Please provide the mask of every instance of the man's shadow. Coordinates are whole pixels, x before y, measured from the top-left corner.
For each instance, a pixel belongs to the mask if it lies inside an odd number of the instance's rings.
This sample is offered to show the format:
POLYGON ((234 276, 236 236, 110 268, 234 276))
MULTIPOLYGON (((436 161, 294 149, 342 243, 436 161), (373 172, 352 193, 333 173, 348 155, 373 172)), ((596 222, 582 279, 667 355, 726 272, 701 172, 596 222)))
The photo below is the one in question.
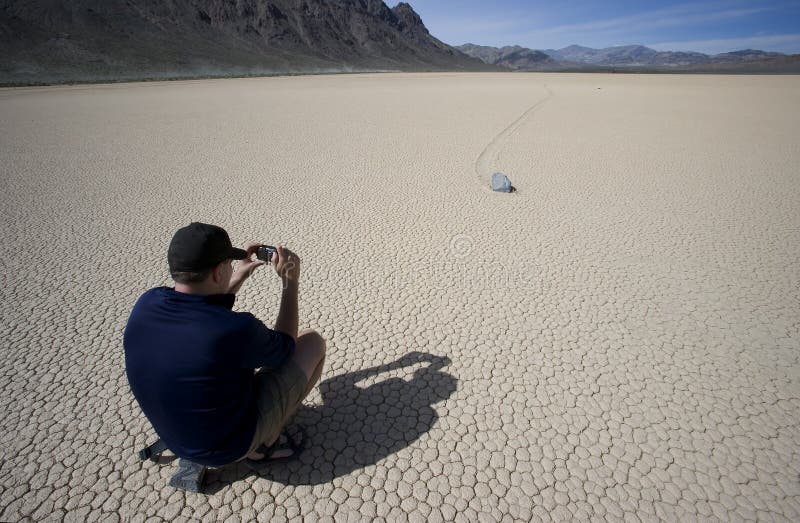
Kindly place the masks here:
MULTIPOLYGON (((430 429, 439 417, 432 405, 448 398, 456 389, 456 378, 440 370, 452 362, 447 358, 413 351, 394 362, 334 377, 323 381, 319 386, 323 401, 323 406, 299 408, 293 422, 305 428, 308 439, 305 450, 298 459, 287 463, 266 465, 256 474, 269 480, 291 485, 313 485, 327 483, 338 477, 372 464, 406 447, 430 429), (380 374, 418 364, 424 365, 415 371, 409 381, 398 377, 380 378, 380 374), (377 378, 372 385, 360 387, 357 383, 372 378, 377 378)), ((212 495, 231 483, 256 473, 241 463, 211 472, 205 491, 212 495)))

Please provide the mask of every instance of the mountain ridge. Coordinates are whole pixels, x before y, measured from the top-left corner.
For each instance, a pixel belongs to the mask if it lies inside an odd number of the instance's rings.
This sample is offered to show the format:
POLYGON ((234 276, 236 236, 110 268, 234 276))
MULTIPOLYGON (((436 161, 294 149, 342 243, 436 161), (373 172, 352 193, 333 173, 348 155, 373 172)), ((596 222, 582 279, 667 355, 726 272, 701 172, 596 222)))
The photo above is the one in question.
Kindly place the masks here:
POLYGON ((556 60, 541 51, 525 48, 517 45, 498 48, 487 46, 481 46, 474 44, 466 44, 456 47, 466 54, 480 59, 489 64, 502 66, 516 70, 530 69, 545 66, 552 66, 556 64, 556 60))
POLYGON ((727 68, 744 69, 751 65, 756 69, 773 67, 793 69, 798 61, 793 55, 748 49, 713 55, 690 51, 660 51, 641 45, 616 46, 598 49, 573 44, 561 49, 535 50, 518 46, 507 46, 500 48, 467 43, 456 47, 466 54, 484 60, 487 64, 500 65, 517 70, 547 70, 609 68, 657 68, 666 70, 697 69, 705 67, 720 70, 727 68), (514 61, 512 54, 529 56, 534 55, 540 58, 533 62, 524 62, 514 61))
POLYGON ((750 49, 712 55, 694 52, 658 51, 640 44, 599 49, 573 45, 560 49, 535 50, 519 46, 492 47, 469 44, 453 47, 435 38, 409 3, 403 1, 391 8, 380 0, 0 0, 0 85, 140 80, 155 79, 383 71, 509 71, 746 72, 800 73, 800 55, 786 55, 750 49))
POLYGON ((0 0, 0 43, 5 51, 0 58, 0 82, 32 82, 95 81, 169 77, 186 77, 395 70, 408 71, 443 70, 499 70, 467 55, 433 37, 412 7, 403 1, 391 9, 382 0, 239 0, 235 2, 215 0, 0 0))

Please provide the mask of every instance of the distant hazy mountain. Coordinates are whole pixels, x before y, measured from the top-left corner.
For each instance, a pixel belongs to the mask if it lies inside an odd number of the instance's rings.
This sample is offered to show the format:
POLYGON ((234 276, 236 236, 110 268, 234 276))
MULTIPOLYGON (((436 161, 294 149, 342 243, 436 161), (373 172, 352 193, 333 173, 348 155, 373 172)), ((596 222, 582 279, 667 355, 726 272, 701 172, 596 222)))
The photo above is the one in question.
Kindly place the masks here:
POLYGON ((97 80, 153 77, 363 70, 489 70, 496 69, 464 54, 433 37, 409 4, 401 3, 391 9, 380 0, 0 0, 0 82, 97 80))
POLYGON ((500 48, 476 45, 467 43, 456 48, 460 50, 466 54, 480 59, 488 64, 504 66, 513 69, 519 69, 528 70, 541 68, 553 65, 557 62, 552 58, 543 52, 529 49, 518 46, 508 46, 500 48))
POLYGON ((598 65, 620 66, 631 65, 685 65, 706 62, 709 57, 705 54, 693 52, 662 52, 640 45, 620 46, 601 49, 594 49, 575 45, 558 50, 550 49, 543 51, 558 61, 564 61, 598 65))
POLYGON ((771 52, 766 52, 758 50, 747 49, 738 51, 725 53, 714 55, 711 57, 712 61, 720 63, 729 62, 740 63, 742 62, 757 61, 785 56, 787 56, 781 53, 771 52))
POLYGON ((572 45, 558 50, 551 49, 543 50, 546 54, 559 61, 575 62, 595 65, 618 66, 680 66, 716 62, 739 62, 759 60, 782 55, 779 53, 770 53, 752 50, 740 51, 718 55, 709 55, 697 52, 658 51, 641 45, 619 46, 600 49, 595 49, 576 45, 572 45))
POLYGON ((767 72, 771 67, 781 72, 792 72, 799 61, 794 56, 755 50, 745 50, 715 55, 709 55, 697 52, 658 51, 641 45, 621 46, 597 49, 575 45, 556 50, 550 49, 539 51, 516 46, 499 48, 467 44, 457 47, 465 53, 480 59, 489 64, 495 64, 518 70, 601 70, 607 68, 671 69, 693 71, 703 69, 714 71, 734 71, 750 69, 767 72), (529 62, 509 60, 508 55, 534 57, 529 62))

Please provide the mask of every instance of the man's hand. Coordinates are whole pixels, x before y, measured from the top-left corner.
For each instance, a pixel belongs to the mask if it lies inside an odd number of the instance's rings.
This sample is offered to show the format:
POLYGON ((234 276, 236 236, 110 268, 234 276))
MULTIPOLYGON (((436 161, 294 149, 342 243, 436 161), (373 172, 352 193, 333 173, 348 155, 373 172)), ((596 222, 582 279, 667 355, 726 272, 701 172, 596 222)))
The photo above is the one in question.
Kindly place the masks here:
POLYGON ((239 290, 244 282, 252 273, 256 268, 267 263, 261 260, 251 258, 262 244, 257 242, 247 242, 245 249, 247 253, 247 258, 239 261, 236 269, 232 275, 228 292, 230 294, 236 294, 239 290))
POLYGON ((282 279, 285 287, 291 284, 297 284, 300 273, 300 258, 293 252, 279 244, 276 247, 276 251, 273 255, 271 260, 275 267, 275 271, 282 279))

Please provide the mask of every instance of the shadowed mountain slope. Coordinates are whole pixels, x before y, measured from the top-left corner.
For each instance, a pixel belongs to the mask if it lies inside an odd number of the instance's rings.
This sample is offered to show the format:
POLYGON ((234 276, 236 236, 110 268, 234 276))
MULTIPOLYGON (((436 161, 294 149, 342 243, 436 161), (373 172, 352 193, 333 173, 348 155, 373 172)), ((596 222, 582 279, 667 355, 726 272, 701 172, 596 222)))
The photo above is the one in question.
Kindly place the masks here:
POLYGON ((0 43, 4 50, 0 59, 0 78, 3 82, 70 81, 104 80, 180 76, 224 76, 241 74, 375 70, 485 70, 494 68, 464 54, 433 37, 409 4, 401 3, 393 8, 378 0, 138 0, 0 0, 0 43))

